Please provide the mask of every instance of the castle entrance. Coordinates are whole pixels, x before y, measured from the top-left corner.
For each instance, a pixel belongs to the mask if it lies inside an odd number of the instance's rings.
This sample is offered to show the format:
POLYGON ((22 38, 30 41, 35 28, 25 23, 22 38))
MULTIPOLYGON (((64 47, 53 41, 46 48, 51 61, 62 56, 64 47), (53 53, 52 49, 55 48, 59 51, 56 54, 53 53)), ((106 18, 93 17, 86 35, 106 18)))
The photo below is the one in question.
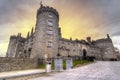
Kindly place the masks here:
POLYGON ((84 48, 83 50, 83 59, 86 59, 87 53, 87 52, 84 48))

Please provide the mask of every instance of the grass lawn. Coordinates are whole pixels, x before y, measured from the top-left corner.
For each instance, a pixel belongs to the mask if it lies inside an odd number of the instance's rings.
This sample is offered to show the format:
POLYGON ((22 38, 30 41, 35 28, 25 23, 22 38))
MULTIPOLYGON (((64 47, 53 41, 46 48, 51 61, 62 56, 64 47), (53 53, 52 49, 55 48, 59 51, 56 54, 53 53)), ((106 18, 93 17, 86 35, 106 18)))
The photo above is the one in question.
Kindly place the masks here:
MULTIPOLYGON (((88 63, 92 62, 93 61, 83 60, 73 60, 73 68, 76 67, 87 64, 88 63)), ((47 64, 41 64, 37 66, 39 67, 37 68, 41 69, 45 69, 46 65, 47 64)), ((63 69, 67 68, 66 67, 66 61, 64 59, 63 64, 63 69)), ((54 63, 52 63, 52 69, 54 69, 54 63)))
POLYGON ((93 61, 83 60, 74 60, 73 63, 73 67, 76 67, 87 64, 93 61))

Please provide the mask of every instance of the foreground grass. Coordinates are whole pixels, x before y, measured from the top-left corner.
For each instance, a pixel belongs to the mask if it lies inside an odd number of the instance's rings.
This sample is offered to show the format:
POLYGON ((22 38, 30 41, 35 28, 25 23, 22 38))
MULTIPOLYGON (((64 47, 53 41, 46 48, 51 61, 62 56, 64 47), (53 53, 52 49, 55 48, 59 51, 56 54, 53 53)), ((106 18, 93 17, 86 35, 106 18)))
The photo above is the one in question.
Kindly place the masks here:
POLYGON ((76 67, 87 64, 92 62, 93 61, 83 60, 74 60, 73 63, 73 67, 76 67))
MULTIPOLYGON (((92 62, 93 61, 83 60, 73 60, 73 68, 76 67, 87 64, 92 62)), ((47 64, 40 64, 40 66, 39 64, 37 68, 41 69, 45 69, 46 65, 47 64)), ((66 61, 63 61, 63 69, 67 68, 66 67, 66 61)), ((54 63, 52 63, 52 69, 54 69, 54 63)))

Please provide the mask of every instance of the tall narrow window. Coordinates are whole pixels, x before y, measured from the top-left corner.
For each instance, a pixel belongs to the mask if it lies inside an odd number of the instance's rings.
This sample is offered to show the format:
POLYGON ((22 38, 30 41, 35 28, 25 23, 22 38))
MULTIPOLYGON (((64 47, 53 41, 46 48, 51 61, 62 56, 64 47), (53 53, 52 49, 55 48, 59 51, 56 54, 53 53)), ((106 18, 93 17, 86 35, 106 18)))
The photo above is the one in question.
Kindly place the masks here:
POLYGON ((52 46, 52 41, 48 41, 47 46, 49 48, 53 47, 52 46))
POLYGON ((47 21, 48 25, 48 26, 53 27, 53 21, 49 20, 47 21))
POLYGON ((49 18, 53 18, 53 17, 50 13, 48 16, 49 18))
POLYGON ((48 35, 52 35, 53 33, 53 31, 52 30, 48 30, 47 33, 48 35))

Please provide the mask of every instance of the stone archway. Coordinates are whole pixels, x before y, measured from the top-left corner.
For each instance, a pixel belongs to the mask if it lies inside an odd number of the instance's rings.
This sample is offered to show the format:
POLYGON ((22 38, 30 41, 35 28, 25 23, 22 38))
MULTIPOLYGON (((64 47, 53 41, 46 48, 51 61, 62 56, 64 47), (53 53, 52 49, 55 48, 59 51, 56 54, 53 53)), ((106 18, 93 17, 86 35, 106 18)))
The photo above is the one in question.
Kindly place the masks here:
POLYGON ((86 59, 87 55, 87 53, 86 49, 83 49, 83 59, 86 59))

